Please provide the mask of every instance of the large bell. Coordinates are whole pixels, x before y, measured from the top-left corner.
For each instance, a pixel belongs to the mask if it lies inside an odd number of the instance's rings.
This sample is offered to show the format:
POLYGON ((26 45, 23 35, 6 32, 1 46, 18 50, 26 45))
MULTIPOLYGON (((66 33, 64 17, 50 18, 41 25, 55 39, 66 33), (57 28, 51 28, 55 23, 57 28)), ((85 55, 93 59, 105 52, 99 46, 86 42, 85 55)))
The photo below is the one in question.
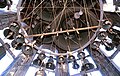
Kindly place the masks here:
POLYGON ((0 8, 5 8, 7 5, 7 0, 0 0, 0 8))
MULTIPOLYGON (((51 3, 51 1, 47 0, 43 2, 40 1, 42 0, 37 0, 35 4, 36 9, 34 10, 34 14, 33 11, 34 8, 32 8, 33 6, 34 1, 30 1, 32 2, 29 4, 29 0, 24 1, 26 2, 22 1, 23 6, 24 5, 22 10, 20 11, 21 15, 20 15, 22 19, 20 20, 27 19, 24 22, 32 26, 33 22, 36 20, 38 20, 37 24, 36 22, 34 28, 32 27, 29 29, 27 29, 31 31, 31 35, 35 34, 53 33, 58 31, 71 30, 81 28, 85 28, 95 26, 97 26, 99 22, 99 13, 96 12, 91 10, 92 9, 87 9, 88 12, 85 12, 85 9, 82 8, 84 4, 83 1, 79 0, 72 0, 66 1, 66 6, 64 10, 64 5, 65 1, 61 0, 56 0, 51 3), (47 24, 47 29, 49 29, 51 30, 46 32, 46 26, 47 24), (26 17, 30 19, 23 18, 25 17, 28 16, 26 17), (32 16, 36 15, 35 17, 32 16), (41 5, 38 4, 41 3, 41 5), (70 4, 73 3, 73 5, 70 4), (85 18, 88 17, 87 19, 85 18), (31 14, 33 13, 33 15, 31 14), (82 5, 79 5, 80 4, 82 5), (54 6, 56 7, 53 7, 54 6)), ((76 31, 72 32, 68 32, 54 35, 52 34, 52 39, 50 36, 48 39, 48 36, 34 37, 34 39, 39 39, 41 42, 37 44, 39 44, 43 43, 44 44, 46 43, 55 44, 55 46, 61 50, 58 50, 58 52, 65 51, 63 52, 67 52, 69 50, 73 51, 77 49, 82 47, 83 46, 90 40, 94 33, 93 31, 96 31, 96 29, 92 30, 88 30, 88 29, 86 30, 76 31), (44 40, 40 40, 41 38, 44 40), (68 47, 69 45, 69 49, 68 47)), ((91 6, 91 1, 87 2, 86 0, 86 5, 89 6, 91 6)), ((96 0, 92 1, 94 2, 96 2, 96 0)), ((94 5, 92 6, 93 8, 94 6, 94 5)))
POLYGON ((29 45, 24 45, 23 44, 22 49, 23 54, 30 56, 34 55, 33 54, 33 48, 29 45))
POLYGON ((16 50, 20 50, 22 47, 23 43, 19 43, 14 40, 11 42, 12 47, 16 49, 16 50))
POLYGON ((19 23, 17 22, 13 22, 11 23, 10 24, 9 29, 14 32, 17 33, 19 31, 20 27, 19 23))
POLYGON ((55 66, 54 61, 52 56, 50 56, 50 58, 46 64, 46 68, 49 69, 54 70, 55 68, 55 66))
POLYGON ((0 46, 0 60, 6 55, 6 51, 4 47, 2 46, 0 46))
MULTIPOLYGON (((68 51, 69 49, 73 51, 74 50, 75 50, 82 47, 84 45, 89 41, 89 38, 91 38, 93 34, 89 29, 89 32, 88 31, 88 30, 81 30, 83 31, 68 32, 61 34, 59 34, 59 35, 55 37, 54 43, 61 49, 65 51, 67 50, 68 51), (89 37, 88 35, 89 34, 89 37), (68 47, 69 45, 69 48, 68 47)), ((58 28, 57 31, 61 29, 62 27, 62 30, 68 30, 77 28, 81 28, 88 27, 87 24, 87 22, 85 20, 85 13, 82 15, 81 15, 79 19, 75 19, 74 16, 74 12, 75 14, 78 10, 79 11, 81 10, 76 8, 74 9, 70 9, 71 11, 68 11, 66 8, 66 11, 69 15, 71 17, 66 17, 66 14, 64 17, 65 11, 64 13, 60 23, 59 28, 58 27, 58 26, 54 24, 55 25, 51 25, 53 26, 52 29, 58 28), (71 13, 72 10, 73 13, 71 13), (84 22, 81 22, 82 21, 84 22)), ((93 25, 97 25, 97 21, 93 20, 95 19, 90 17, 91 18, 91 22, 88 24, 93 25)), ((96 16, 92 13, 94 12, 88 11, 94 16, 96 16)), ((59 23, 59 18, 58 21, 59 23)), ((56 21, 57 23, 57 20, 56 21)))
POLYGON ((12 40, 10 39, 14 39, 14 32, 9 29, 5 29, 3 33, 6 38, 12 40))

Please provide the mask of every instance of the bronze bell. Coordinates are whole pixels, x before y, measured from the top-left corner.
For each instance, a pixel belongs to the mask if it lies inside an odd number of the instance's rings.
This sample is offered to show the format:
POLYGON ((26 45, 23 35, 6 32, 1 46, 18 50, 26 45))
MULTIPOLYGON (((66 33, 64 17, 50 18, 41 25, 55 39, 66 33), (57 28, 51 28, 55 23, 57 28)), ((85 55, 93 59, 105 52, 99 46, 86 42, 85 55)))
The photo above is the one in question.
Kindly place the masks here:
POLYGON ((79 65, 76 60, 75 62, 74 60, 73 65, 73 67, 71 68, 75 69, 79 69, 80 66, 79 65))
POLYGON ((100 45, 100 42, 99 41, 95 41, 91 44, 91 48, 94 49, 98 49, 100 45))
POLYGON ((72 55, 69 55, 68 58, 68 63, 73 62, 75 59, 76 58, 72 55))
POLYGON ((77 56, 80 60, 81 59, 85 57, 85 53, 83 52, 78 52, 77 56))
POLYGON ((55 66, 54 61, 52 56, 50 56, 50 58, 46 64, 46 68, 49 69, 54 70, 55 68, 55 66))
POLYGON ((23 44, 22 49, 23 54, 30 56, 34 55, 33 54, 33 48, 29 45, 24 45, 23 44))
POLYGON ((23 35, 20 33, 16 34, 14 36, 15 41, 19 43, 24 43, 25 39, 23 35))
POLYGON ((11 40, 15 38, 12 36, 14 36, 14 32, 9 29, 5 29, 3 33, 6 38, 11 40))
POLYGON ((105 43, 105 48, 108 52, 109 51, 113 50, 115 46, 114 45, 113 43, 107 43, 106 45, 105 43))
MULTIPOLYGON (((33 62, 33 64, 38 66, 42 66, 41 63, 42 65, 42 60, 38 59, 35 59, 33 62)), ((43 62, 43 64, 44 64, 44 63, 43 62)))
POLYGON ((0 0, 0 8, 5 8, 7 5, 7 0, 0 0))
POLYGON ((87 71, 93 69, 94 69, 94 65, 91 63, 86 59, 84 59, 84 62, 81 68, 81 71, 87 71))
POLYGON ((10 23, 9 29, 14 32, 16 33, 19 32, 20 26, 18 22, 14 22, 10 23))
POLYGON ((66 61, 64 56, 60 56, 57 58, 57 62, 61 64, 61 63, 65 63, 65 61, 66 61))
POLYGON ((110 29, 112 25, 112 23, 108 20, 104 20, 103 23, 102 28, 106 30, 110 29))
POLYGON ((16 49, 16 50, 20 50, 22 47, 23 43, 19 43, 14 40, 11 42, 12 47, 16 49))
POLYGON ((38 55, 38 59, 42 60, 46 58, 46 57, 45 53, 41 53, 38 55))
POLYGON ((46 76, 46 74, 44 70, 42 70, 44 69, 40 70, 35 73, 35 76, 46 76))
POLYGON ((105 31, 100 31, 97 37, 98 37, 98 39, 102 40, 106 39, 107 35, 107 32, 105 31))

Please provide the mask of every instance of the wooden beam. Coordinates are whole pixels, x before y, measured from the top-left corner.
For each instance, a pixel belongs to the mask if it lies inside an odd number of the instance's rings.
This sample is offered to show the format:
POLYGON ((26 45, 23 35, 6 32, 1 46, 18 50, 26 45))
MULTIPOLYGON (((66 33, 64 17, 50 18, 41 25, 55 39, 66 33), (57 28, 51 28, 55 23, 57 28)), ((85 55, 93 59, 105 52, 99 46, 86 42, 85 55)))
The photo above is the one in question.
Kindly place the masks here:
POLYGON ((24 37, 27 38, 40 36, 53 35, 54 35, 57 34, 55 35, 63 33, 72 32, 76 31, 78 34, 78 31, 82 30, 86 30, 91 29, 100 28, 100 26, 93 26, 91 27, 87 27, 74 29, 67 30, 61 31, 52 32, 40 34, 30 35, 24 37))

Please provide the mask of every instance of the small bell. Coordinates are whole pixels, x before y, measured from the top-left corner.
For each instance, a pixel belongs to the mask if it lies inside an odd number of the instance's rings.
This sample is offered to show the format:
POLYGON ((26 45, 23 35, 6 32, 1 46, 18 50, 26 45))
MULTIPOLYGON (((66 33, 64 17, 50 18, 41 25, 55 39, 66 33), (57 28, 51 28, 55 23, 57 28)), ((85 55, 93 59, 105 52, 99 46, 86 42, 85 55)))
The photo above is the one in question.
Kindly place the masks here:
POLYGON ((20 50, 21 49, 23 44, 21 43, 17 43, 14 39, 11 43, 12 47, 16 49, 16 50, 20 50))
POLYGON ((38 59, 42 60, 46 58, 46 57, 45 53, 40 53, 38 57, 38 59))
POLYGON ((87 71, 93 69, 94 69, 94 65, 91 63, 87 63, 83 65, 81 69, 81 71, 87 71))
POLYGON ((18 35, 17 33, 14 37, 15 41, 19 43, 24 43, 24 39, 25 39, 23 35, 19 33, 18 35))
POLYGON ((51 58, 47 61, 50 62, 55 62, 53 60, 53 56, 48 57, 51 58))
POLYGON ((100 45, 100 42, 99 41, 95 41, 91 44, 91 48, 94 49, 98 49, 100 45))
POLYGON ((69 55, 68 59, 68 63, 73 62, 75 59, 76 58, 72 55, 69 55))
POLYGON ((46 64, 46 68, 49 69, 54 70, 55 68, 55 66, 54 61, 52 55, 46 64))
POLYGON ((10 24, 9 29, 14 32, 17 33, 19 31, 20 27, 20 26, 17 22, 13 22, 11 23, 10 24))
POLYGON ((59 56, 57 60, 58 63, 65 63, 65 57, 63 56, 59 56))
POLYGON ((42 70, 44 69, 40 70, 35 73, 35 76, 46 76, 46 74, 44 70, 42 70))
POLYGON ((23 54, 31 56, 33 55, 33 51, 32 47, 28 45, 24 45, 23 47, 22 45, 22 50, 23 54))
POLYGON ((113 44, 115 44, 115 46, 118 46, 120 43, 120 36, 116 35, 112 40, 113 44))
POLYGON ((43 61, 39 59, 35 59, 33 62, 34 66, 35 65, 41 66, 42 62, 43 61))
POLYGON ((14 32, 13 32, 9 29, 5 29, 3 33, 6 38, 11 40, 15 38, 12 36, 14 36, 14 32))
POLYGON ((99 31, 98 37, 97 35, 98 39, 103 40, 105 40, 107 36, 107 32, 103 31, 101 31, 100 33, 99 31))
POLYGON ((105 44, 105 48, 108 52, 109 51, 113 50, 115 46, 114 45, 113 43, 107 43, 105 44))
POLYGON ((103 23, 103 24, 102 28, 106 30, 111 29, 109 28, 113 25, 112 24, 109 20, 105 20, 103 23))
POLYGON ((85 53, 83 52, 79 52, 77 55, 78 58, 81 59, 85 57, 85 53))
POLYGON ((80 66, 79 65, 75 60, 73 63, 73 69, 79 69, 80 66))

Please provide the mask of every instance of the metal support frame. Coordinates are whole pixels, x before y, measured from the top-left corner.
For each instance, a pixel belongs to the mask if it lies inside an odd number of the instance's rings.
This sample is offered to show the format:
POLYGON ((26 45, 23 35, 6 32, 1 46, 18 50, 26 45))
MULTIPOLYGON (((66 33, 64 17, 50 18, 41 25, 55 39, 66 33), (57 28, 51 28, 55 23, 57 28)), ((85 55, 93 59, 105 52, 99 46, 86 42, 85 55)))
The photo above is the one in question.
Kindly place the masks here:
POLYGON ((29 68, 36 54, 36 50, 34 50, 34 54, 32 56, 24 57, 23 54, 19 54, 9 66, 1 75, 2 76, 9 76, 9 74, 13 73, 14 75, 15 76, 25 76, 25 75, 29 68), (28 59, 25 59, 26 58, 28 59))
POLYGON ((11 55, 13 59, 15 59, 15 55, 13 53, 10 49, 9 44, 5 43, 4 42, 0 37, 0 42, 2 45, 6 50, 7 51, 8 51, 10 55, 11 55))

